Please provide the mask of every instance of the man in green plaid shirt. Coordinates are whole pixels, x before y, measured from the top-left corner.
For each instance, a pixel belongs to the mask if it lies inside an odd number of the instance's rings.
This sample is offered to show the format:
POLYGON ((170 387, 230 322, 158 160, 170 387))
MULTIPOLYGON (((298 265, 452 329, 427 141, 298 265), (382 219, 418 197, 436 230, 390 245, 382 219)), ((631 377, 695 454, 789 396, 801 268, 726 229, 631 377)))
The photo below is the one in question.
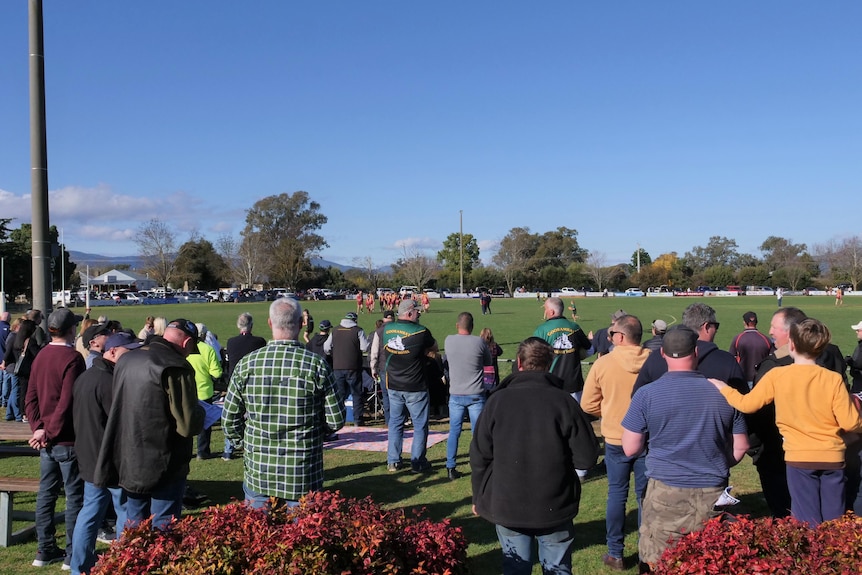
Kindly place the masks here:
POLYGON ((324 479, 323 439, 341 428, 345 420, 345 408, 336 391, 331 368, 323 358, 307 350, 297 339, 302 326, 301 307, 293 298, 279 298, 270 305, 269 322, 274 337, 266 347, 252 352, 241 359, 235 368, 229 383, 222 420, 225 436, 236 447, 243 446, 245 475, 243 487, 246 501, 254 508, 267 508, 270 496, 291 504, 310 491, 322 489, 324 479))

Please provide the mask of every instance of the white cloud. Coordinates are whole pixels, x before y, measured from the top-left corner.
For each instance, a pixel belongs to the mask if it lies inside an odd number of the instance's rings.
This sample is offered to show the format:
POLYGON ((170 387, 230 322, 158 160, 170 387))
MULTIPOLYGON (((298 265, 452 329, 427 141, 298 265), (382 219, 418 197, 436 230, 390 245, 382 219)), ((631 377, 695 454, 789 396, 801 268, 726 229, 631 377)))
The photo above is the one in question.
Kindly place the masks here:
POLYGON ((431 250, 440 250, 442 247, 442 242, 427 237, 421 238, 416 238, 413 237, 396 240, 394 243, 394 247, 400 250, 416 251, 431 250))

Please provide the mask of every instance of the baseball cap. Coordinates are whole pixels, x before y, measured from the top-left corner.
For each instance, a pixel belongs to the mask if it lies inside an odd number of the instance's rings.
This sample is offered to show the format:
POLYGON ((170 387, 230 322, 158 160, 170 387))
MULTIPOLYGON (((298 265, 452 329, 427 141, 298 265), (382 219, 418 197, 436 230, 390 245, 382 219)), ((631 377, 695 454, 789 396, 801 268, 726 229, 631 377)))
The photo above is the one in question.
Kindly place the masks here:
POLYGON ((345 315, 345 319, 356 321, 358 318, 357 314, 354 312, 349 312, 345 315))
POLYGON ((396 316, 395 315, 394 311, 390 310, 387 310, 383 312, 383 318, 393 318, 396 316))
POLYGON ((128 349, 136 349, 143 346, 144 342, 138 339, 130 333, 126 332, 119 332, 110 335, 106 341, 104 347, 104 351, 106 352, 116 347, 122 347, 128 349))
POLYGON ((323 331, 331 329, 332 325, 330 321, 325 319, 319 323, 319 329, 323 331))
POLYGON ((860 321, 860 322, 856 324, 851 326, 851 329, 855 330, 859 330, 862 329, 862 321, 860 321))
POLYGON ((192 338, 193 344, 186 349, 187 353, 194 354, 199 354, 200 352, 196 344, 199 340, 197 326, 189 320, 180 318, 173 320, 167 324, 166 328, 171 328, 180 330, 191 338, 192 338))
POLYGON ((398 315, 401 316, 406 314, 415 309, 421 312, 421 309, 417 301, 412 299, 405 299, 399 304, 398 309, 398 315))
POLYGON ((613 322, 624 316, 628 315, 623 309, 619 309, 611 314, 611 318, 613 322))
POLYGON ((48 326, 49 332, 59 334, 63 333, 83 320, 83 316, 74 314, 67 308, 59 308, 51 313, 48 319, 48 326))
POLYGON ((689 328, 683 325, 679 325, 668 329, 662 340, 662 349, 667 357, 680 358, 689 356, 695 351, 698 338, 698 334, 689 328))
POLYGON ((749 324, 757 324, 758 320, 756 313, 752 311, 748 311, 742 316, 744 323, 749 324))
POLYGON ((652 322, 652 326, 657 333, 662 333, 666 332, 667 328, 667 323, 663 320, 658 319, 652 322))
POLYGON ((85 348, 89 350, 89 342, 96 337, 100 335, 107 335, 111 333, 106 324, 100 323, 92 325, 83 331, 81 340, 85 348))

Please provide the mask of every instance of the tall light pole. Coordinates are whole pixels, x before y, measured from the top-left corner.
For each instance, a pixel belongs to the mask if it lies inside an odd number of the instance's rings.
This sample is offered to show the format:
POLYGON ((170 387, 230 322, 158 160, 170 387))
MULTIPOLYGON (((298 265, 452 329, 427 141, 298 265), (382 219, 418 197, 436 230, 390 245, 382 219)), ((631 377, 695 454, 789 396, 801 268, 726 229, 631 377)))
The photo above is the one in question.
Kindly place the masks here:
POLYGON ((640 272, 641 265, 640 262, 640 253, 641 249, 639 241, 637 244, 637 269, 638 275, 640 272))
POLYGON ((459 226, 459 240, 460 262, 460 289, 459 293, 464 294, 463 262, 463 258, 464 254, 463 245, 463 210, 459 210, 459 215, 460 219, 459 226))
POLYGON ((65 250, 63 229, 61 227, 60 232, 60 247, 61 269, 61 300, 63 303, 63 307, 67 306, 66 296, 65 291, 65 259, 64 254, 65 250))
POLYGON ((0 314, 4 313, 6 310, 5 281, 5 257, 0 257, 0 314))
POLYGON ((43 310, 43 322, 47 327, 47 319, 53 304, 51 300, 51 251, 49 241, 49 221, 48 198, 46 121, 42 0, 29 0, 28 20, 29 24, 29 77, 30 99, 30 135, 31 153, 32 283, 33 308, 43 310))

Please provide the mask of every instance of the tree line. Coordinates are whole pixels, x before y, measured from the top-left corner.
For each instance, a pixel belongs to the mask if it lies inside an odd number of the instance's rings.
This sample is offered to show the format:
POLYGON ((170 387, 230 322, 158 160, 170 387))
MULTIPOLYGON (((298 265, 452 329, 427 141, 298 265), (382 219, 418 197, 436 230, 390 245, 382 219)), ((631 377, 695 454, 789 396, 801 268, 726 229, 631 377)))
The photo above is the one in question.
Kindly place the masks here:
MULTIPOLYGON (((782 237, 768 236, 759 247, 760 256, 740 253, 735 239, 713 235, 704 246, 695 246, 681 256, 674 251, 652 258, 646 249, 639 247, 628 262, 609 262, 603 252, 587 250, 579 245, 577 229, 562 227, 536 234, 527 227, 514 227, 503 237, 489 265, 483 265, 477 240, 472 234, 449 233, 436 255, 405 247, 395 263, 376 262, 369 256, 356 256, 351 269, 315 266, 312 262, 328 244, 320 231, 328 220, 305 190, 263 197, 246 210, 245 225, 238 237, 223 234, 213 244, 194 229, 182 244, 173 228, 156 217, 138 228, 135 241, 144 267, 138 271, 165 286, 206 290, 229 286, 263 286, 299 289, 318 287, 347 290, 414 285, 426 288, 458 290, 462 283, 466 290, 482 287, 503 288, 511 294, 518 288, 547 291, 566 286, 591 290, 622 290, 630 286, 646 289, 663 285, 684 289, 700 286, 752 285, 787 288, 794 290, 848 283, 856 290, 862 278, 862 236, 832 239, 811 247, 782 237)), ((0 256, 5 258, 6 292, 31 295, 31 224, 10 229, 11 219, 0 219, 0 256)), ((50 240, 55 247, 54 286, 61 285, 60 271, 65 269, 67 286, 77 286, 76 267, 64 249, 60 254, 57 228, 50 227, 50 240), (65 258, 65 266, 59 265, 59 257, 65 258)))

